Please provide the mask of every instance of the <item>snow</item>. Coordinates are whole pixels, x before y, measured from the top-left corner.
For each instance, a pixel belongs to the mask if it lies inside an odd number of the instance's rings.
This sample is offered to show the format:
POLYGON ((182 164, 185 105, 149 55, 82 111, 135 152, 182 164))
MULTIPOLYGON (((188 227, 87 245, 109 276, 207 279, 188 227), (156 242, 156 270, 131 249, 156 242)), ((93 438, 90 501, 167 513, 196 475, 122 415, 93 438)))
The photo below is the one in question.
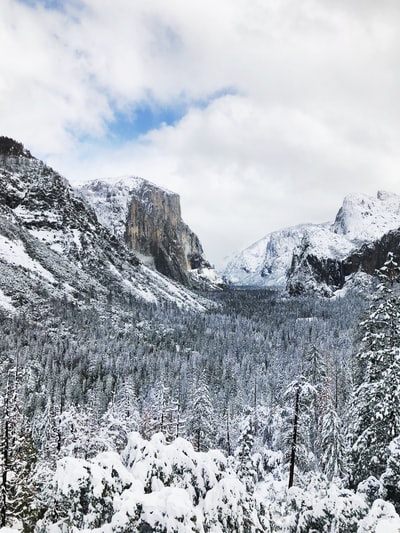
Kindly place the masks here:
POLYGON ((333 223, 313 224, 303 224, 283 229, 269 234, 239 253, 231 259, 221 274, 229 284, 241 286, 276 287, 284 288, 286 284, 288 271, 292 263, 293 256, 299 246, 307 246, 307 251, 321 258, 343 259, 362 244, 376 240, 388 231, 400 227, 400 196, 390 193, 378 191, 377 196, 373 197, 360 194, 347 196, 333 223))
MULTIPOLYGON (((141 265, 142 272, 146 275, 147 283, 146 297, 149 297, 147 293, 151 292, 157 300, 161 300, 173 302, 180 308, 191 309, 197 311, 203 311, 211 305, 210 302, 195 295, 181 285, 169 279, 144 265, 141 265)), ((137 288, 135 290, 139 296, 144 296, 138 292, 141 289, 137 288)))
POLYGON ((400 225, 400 196, 395 194, 382 191, 378 191, 377 196, 375 197, 359 194, 353 194, 346 197, 333 225, 332 228, 335 233, 341 234, 354 243, 361 243, 376 240, 389 230, 398 228, 400 225))
MULTIPOLYGON (((149 530, 182 533, 197 532, 224 533, 228 531, 289 531, 298 526, 300 531, 356 531, 364 533, 391 533, 399 530, 400 518, 392 504, 379 499, 368 505, 366 494, 353 492, 328 481, 319 475, 312 474, 291 488, 287 489, 287 473, 281 459, 273 460, 277 453, 266 449, 256 454, 264 465, 266 460, 269 464, 261 482, 256 483, 253 495, 249 493, 234 467, 233 458, 227 459, 220 451, 196 452, 187 440, 179 438, 167 444, 164 435, 156 433, 148 442, 136 432, 129 434, 127 446, 121 455, 114 452, 102 452, 90 460, 67 457, 59 460, 53 481, 55 507, 67 513, 71 526, 79 522, 77 531, 96 533, 149 530), (82 500, 86 510, 82 513, 82 500)), ((58 533, 62 532, 63 514, 58 514, 60 521, 55 524, 46 523, 44 531, 58 533)))
POLYGON ((5 295, 1 288, 0 289, 0 308, 1 306, 4 310, 12 312, 15 312, 15 307, 13 306, 11 297, 5 295))
POLYGON ((132 195, 136 192, 145 187, 150 187, 169 195, 175 195, 175 193, 162 188, 140 177, 127 176, 105 179, 92 181, 84 185, 79 191, 93 207, 100 222, 106 227, 118 238, 123 241, 128 213, 129 206, 132 200, 132 195))
POLYGON ((199 311, 204 311, 211 303, 195 295, 183 286, 169 279, 145 265, 140 265, 136 274, 136 278, 133 282, 131 279, 124 278, 120 271, 117 270, 115 266, 109 263, 108 267, 115 277, 121 280, 121 284, 136 297, 151 304, 156 304, 162 301, 169 301, 174 303, 179 307, 199 311))
POLYGON ((54 276, 37 261, 31 258, 26 251, 23 243, 19 240, 14 241, 7 238, 0 234, 0 259, 8 263, 25 268, 47 280, 52 283, 56 282, 54 276))

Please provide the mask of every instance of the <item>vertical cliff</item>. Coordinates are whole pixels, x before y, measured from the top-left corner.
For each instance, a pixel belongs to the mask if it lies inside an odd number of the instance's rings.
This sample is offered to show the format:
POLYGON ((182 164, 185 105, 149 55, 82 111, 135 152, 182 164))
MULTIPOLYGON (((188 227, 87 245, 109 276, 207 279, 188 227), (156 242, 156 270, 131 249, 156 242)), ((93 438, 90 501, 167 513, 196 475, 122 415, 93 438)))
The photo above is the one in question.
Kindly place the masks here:
POLYGON ((152 263, 156 270, 173 279, 188 286, 193 285, 193 279, 189 272, 195 269, 207 269, 211 267, 206 259, 199 239, 182 220, 179 195, 159 187, 143 179, 130 177, 122 179, 115 183, 97 180, 85 185, 81 191, 94 208, 101 222, 109 228, 119 239, 124 241, 126 245, 140 255, 147 262, 152 263))

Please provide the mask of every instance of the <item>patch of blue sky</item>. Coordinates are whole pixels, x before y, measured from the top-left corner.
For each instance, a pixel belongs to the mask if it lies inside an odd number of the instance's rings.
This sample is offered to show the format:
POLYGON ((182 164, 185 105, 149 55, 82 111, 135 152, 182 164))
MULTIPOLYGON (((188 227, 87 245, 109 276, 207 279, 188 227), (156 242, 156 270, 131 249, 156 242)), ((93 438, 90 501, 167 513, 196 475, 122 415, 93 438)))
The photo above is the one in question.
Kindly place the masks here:
POLYGON ((17 0, 19 3, 24 4, 30 7, 35 8, 40 6, 46 8, 44 9, 63 12, 67 11, 68 4, 72 3, 75 5, 79 5, 79 0, 17 0))
POLYGON ((165 125, 170 126, 174 126, 187 114, 189 110, 194 108, 201 109, 205 109, 214 101, 225 96, 238 94, 236 90, 232 88, 225 88, 214 92, 205 98, 188 102, 184 101, 175 105, 163 106, 144 104, 136 107, 131 111, 125 113, 120 111, 115 112, 113 120, 108 123, 108 134, 111 140, 118 142, 133 140, 153 130, 159 129, 165 125))
POLYGON ((108 123, 108 134, 110 138, 118 141, 126 141, 135 139, 155 129, 158 129, 164 125, 174 125, 186 114, 186 108, 182 106, 161 107, 157 107, 146 105, 142 105, 126 113, 119 111, 115 113, 112 121, 108 123))

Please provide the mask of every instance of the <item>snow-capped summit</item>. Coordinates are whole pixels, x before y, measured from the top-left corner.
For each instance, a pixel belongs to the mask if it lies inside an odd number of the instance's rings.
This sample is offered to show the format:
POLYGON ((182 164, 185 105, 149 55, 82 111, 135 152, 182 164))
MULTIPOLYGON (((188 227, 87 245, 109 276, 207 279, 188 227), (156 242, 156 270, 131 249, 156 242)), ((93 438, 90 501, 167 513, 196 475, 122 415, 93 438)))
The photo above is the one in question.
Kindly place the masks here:
POLYGON ((223 275, 228 284, 240 286, 277 287, 286 287, 289 275, 292 279, 296 274, 296 266, 302 262, 298 259, 306 255, 325 260, 343 260, 352 252, 364 244, 378 239, 387 232, 400 226, 400 196, 379 190, 376 197, 359 194, 347 195, 333 223, 313 224, 303 224, 273 232, 239 253, 230 261, 224 270, 223 275))
POLYGON ((379 190, 376 197, 359 194, 352 194, 345 197, 343 204, 338 213, 332 228, 335 233, 343 235, 349 240, 355 244, 360 244, 375 240, 391 229, 395 229, 400 226, 400 196, 392 193, 379 190))
POLYGON ((52 298, 83 302, 92 300, 103 306, 111 297, 123 301, 131 299, 154 304, 165 301, 190 309, 202 310, 207 303, 180 285, 149 269, 99 221, 94 211, 83 197, 72 188, 66 180, 46 164, 32 156, 20 143, 6 137, 0 137, 0 308, 17 309, 32 302, 38 307, 52 298))
POLYGON ((188 286, 213 285, 221 283, 205 257, 200 240, 182 219, 179 195, 142 178, 129 176, 119 179, 95 180, 82 187, 80 191, 95 210, 99 219, 118 239, 132 250, 147 264, 167 276, 188 286))

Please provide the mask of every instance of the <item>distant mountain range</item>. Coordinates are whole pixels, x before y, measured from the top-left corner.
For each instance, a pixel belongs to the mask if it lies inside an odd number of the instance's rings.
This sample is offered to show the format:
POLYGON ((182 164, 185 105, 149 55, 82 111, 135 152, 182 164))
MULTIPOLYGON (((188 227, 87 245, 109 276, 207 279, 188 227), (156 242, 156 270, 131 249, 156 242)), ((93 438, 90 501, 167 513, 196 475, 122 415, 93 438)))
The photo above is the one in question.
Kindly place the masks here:
POLYGON ((351 275, 360 272, 371 274, 384 263, 388 250, 399 254, 397 230, 400 226, 400 196, 388 192, 378 191, 376 198, 360 194, 346 196, 334 222, 319 224, 303 224, 273 232, 236 255, 229 263, 223 271, 224 280, 231 286, 244 286, 285 288, 293 295, 313 290, 329 296, 343 287, 351 275))
POLYGON ((330 296, 353 281, 374 273, 384 262, 389 251, 398 256, 400 248, 400 196, 380 191, 375 198, 364 195, 353 195, 346 197, 333 223, 303 224, 273 232, 238 254, 225 268, 222 281, 206 258, 199 239, 182 220, 179 196, 141 178, 131 177, 109 180, 95 180, 75 191, 58 173, 36 158, 19 143, 7 137, 0 137, 0 308, 12 313, 19 308, 33 308, 46 302, 65 299, 84 305, 96 301, 98 305, 139 300, 152 305, 165 302, 189 309, 205 309, 210 303, 192 291, 199 289, 219 289, 225 285, 285 289, 293 295, 311 291, 330 296))

